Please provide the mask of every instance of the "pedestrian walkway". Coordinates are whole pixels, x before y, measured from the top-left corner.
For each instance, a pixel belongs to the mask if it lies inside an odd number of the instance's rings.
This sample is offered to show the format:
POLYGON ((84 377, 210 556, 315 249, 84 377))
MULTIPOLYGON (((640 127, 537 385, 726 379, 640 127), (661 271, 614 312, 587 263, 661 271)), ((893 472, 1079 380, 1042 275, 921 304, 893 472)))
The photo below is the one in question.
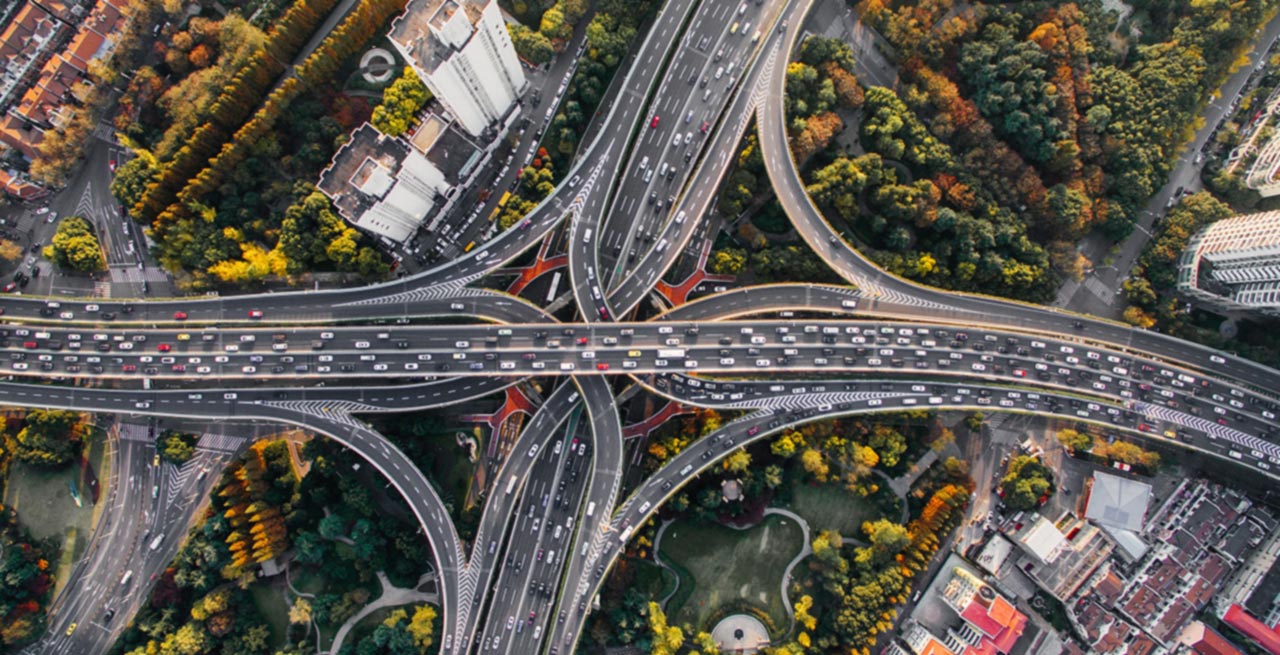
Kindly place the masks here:
MULTIPOLYGON (((378 598, 366 605, 358 612, 347 620, 338 630, 327 652, 331 655, 339 652, 348 633, 360 620, 378 609, 385 607, 392 607, 416 603, 439 603, 437 594, 418 591, 416 587, 412 589, 395 587, 386 576, 384 572, 380 571, 376 575, 383 591, 378 598)), ((434 573, 427 573, 419 579, 417 588, 434 578, 434 573)))

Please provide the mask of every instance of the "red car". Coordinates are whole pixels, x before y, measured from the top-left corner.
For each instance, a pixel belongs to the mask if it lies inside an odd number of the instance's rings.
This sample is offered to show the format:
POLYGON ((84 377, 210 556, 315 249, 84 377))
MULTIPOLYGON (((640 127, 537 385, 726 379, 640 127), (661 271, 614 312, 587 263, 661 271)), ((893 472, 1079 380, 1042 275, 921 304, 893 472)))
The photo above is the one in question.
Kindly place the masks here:
POLYGON ((23 347, 27 349, 36 349, 38 346, 37 342, 33 341, 27 341, 23 343, 23 347))
POLYGON ((263 318, 263 312, 260 310, 251 310, 248 314, 249 318, 254 319, 259 319, 263 318))
POLYGON ((609 317, 609 313, 607 307, 600 307, 598 311, 601 318, 607 320, 609 317))
POLYGON ((596 368, 599 371, 607 371, 610 367, 608 363, 597 363, 596 368))
POLYGON ((159 352, 170 352, 171 348, 170 344, 162 343, 157 346, 159 352))
POLYGON ((709 126, 709 122, 704 121, 700 127, 700 131, 705 134, 708 130, 709 126))
POLYGON ((660 117, 658 115, 654 115, 651 121, 650 126, 652 128, 657 128, 659 121, 660 117))
POLYGON ((136 372, 136 365, 131 364, 127 364, 122 367, 123 372, 129 373, 136 372))
POLYGON ((178 321, 182 321, 188 319, 188 315, 186 312, 178 311, 173 313, 173 319, 178 321))
POLYGON ((18 284, 12 282, 5 285, 3 290, 7 293, 13 291, 17 288, 18 284))
POLYGON ((576 343, 579 345, 586 345, 589 343, 589 339, 586 337, 578 337, 576 343))

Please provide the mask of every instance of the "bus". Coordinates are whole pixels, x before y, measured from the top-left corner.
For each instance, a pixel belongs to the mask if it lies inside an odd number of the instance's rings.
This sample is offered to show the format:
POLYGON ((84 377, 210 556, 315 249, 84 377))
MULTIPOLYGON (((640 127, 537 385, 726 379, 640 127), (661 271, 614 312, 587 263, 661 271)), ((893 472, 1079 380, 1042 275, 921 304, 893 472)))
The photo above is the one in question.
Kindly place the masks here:
POLYGON ((490 223, 494 222, 510 199, 511 195, 510 191, 504 192, 504 193, 499 202, 491 213, 488 219, 490 223))
POLYGON ((670 359, 684 359, 686 352, 684 349, 659 349, 657 354, 659 358, 670 359))
POLYGON ((562 275, 561 271, 556 270, 554 273, 549 288, 546 301, 548 305, 553 302, 556 296, 561 281, 562 275))
POLYGON ((506 491, 507 496, 512 494, 517 483, 517 479, 515 475, 511 475, 506 491))
POLYGON ((634 528, 629 525, 619 536, 619 540, 622 544, 626 544, 626 543, 633 532, 634 528))

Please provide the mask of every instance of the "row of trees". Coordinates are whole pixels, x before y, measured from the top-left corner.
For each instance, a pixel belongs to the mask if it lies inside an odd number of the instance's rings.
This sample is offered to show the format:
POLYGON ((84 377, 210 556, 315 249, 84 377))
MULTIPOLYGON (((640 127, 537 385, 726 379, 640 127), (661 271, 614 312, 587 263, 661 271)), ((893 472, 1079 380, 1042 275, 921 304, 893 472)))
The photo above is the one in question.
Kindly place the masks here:
POLYGON ((1135 444, 1123 441, 1096 438, 1088 433, 1070 429, 1061 429, 1057 435, 1057 440, 1075 456, 1092 456, 1107 462, 1119 462, 1144 468, 1150 471, 1155 471, 1162 461, 1158 453, 1146 450, 1135 444))

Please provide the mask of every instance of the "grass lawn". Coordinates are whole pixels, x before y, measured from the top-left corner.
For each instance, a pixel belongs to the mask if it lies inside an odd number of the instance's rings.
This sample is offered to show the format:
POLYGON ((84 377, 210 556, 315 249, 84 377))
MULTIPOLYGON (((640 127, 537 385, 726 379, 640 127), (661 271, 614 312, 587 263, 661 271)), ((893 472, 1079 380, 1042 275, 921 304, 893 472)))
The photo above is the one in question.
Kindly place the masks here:
MULTIPOLYGON (((49 469, 27 465, 15 460, 9 466, 3 501, 18 510, 20 523, 27 527, 35 539, 55 538, 60 550, 55 573, 55 593, 61 590, 75 561, 82 556, 91 536, 95 510, 93 489, 88 488, 81 474, 81 466, 78 459, 60 468, 49 469), (77 507, 71 492, 70 482, 75 483, 82 505, 77 507)), ((94 429, 84 452, 101 488, 109 475, 109 458, 105 453, 105 436, 102 431, 94 429)))
POLYGON ((861 524, 865 521, 874 520, 882 516, 881 512, 871 500, 859 497, 837 483, 811 486, 803 481, 799 475, 792 475, 791 502, 787 508, 797 513, 808 522, 812 534, 825 530, 835 530, 845 537, 862 538, 861 524))
POLYGON ((686 601, 683 588, 667 610, 672 625, 687 622, 699 628, 710 629, 704 623, 718 608, 728 602, 741 601, 758 607, 771 616, 775 626, 786 627, 788 621, 780 594, 781 578, 786 565, 802 548, 803 532, 794 521, 778 516, 769 516, 758 525, 746 530, 736 530, 715 524, 696 523, 684 520, 678 521, 666 530, 661 541, 661 557, 685 567, 695 580, 686 601))
POLYGON ((653 599, 662 599, 676 587, 676 576, 665 569, 645 560, 633 559, 630 564, 635 575, 634 585, 637 590, 653 599))
POLYGON ((274 649, 282 647, 286 641, 289 625, 288 613, 289 609, 282 592, 284 584, 264 583, 260 582, 249 586, 249 592, 258 613, 270 628, 271 636, 270 646, 274 649))

